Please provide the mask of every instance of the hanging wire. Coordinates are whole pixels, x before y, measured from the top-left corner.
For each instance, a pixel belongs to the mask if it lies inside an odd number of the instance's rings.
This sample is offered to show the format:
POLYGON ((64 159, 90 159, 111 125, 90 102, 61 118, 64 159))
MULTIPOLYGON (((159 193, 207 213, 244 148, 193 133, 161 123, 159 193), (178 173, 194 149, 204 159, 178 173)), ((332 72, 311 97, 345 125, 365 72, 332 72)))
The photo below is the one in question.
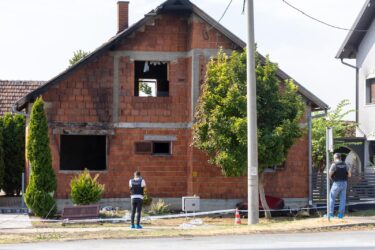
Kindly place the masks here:
POLYGON ((233 1, 234 0, 230 0, 224 11, 222 15, 216 23, 212 26, 205 31, 207 32, 216 27, 224 17, 226 14, 233 1))
POLYGON ((299 12, 305 16, 313 20, 329 27, 341 30, 356 32, 366 32, 369 30, 353 29, 345 28, 330 24, 324 21, 318 19, 306 13, 300 9, 294 6, 285 0, 282 0, 282 2, 283 2, 290 7, 295 10, 299 12))

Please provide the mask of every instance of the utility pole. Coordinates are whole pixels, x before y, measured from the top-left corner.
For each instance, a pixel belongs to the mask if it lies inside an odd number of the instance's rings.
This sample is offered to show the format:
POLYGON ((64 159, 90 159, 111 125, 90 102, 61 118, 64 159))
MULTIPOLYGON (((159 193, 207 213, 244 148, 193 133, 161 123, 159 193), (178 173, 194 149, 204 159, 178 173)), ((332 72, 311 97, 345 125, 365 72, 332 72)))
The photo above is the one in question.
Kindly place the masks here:
POLYGON ((334 212, 332 211, 330 211, 330 180, 329 176, 330 160, 329 154, 333 152, 333 131, 332 127, 327 127, 326 130, 326 184, 327 194, 326 192, 327 200, 327 217, 328 221, 330 221, 330 217, 329 215, 334 212))
POLYGON ((259 221, 259 207, 258 184, 258 160, 257 137, 257 116, 256 93, 255 59, 255 50, 254 25, 253 0, 246 0, 247 4, 246 13, 247 41, 247 132, 248 156, 247 154, 248 174, 248 224, 257 224, 259 221))

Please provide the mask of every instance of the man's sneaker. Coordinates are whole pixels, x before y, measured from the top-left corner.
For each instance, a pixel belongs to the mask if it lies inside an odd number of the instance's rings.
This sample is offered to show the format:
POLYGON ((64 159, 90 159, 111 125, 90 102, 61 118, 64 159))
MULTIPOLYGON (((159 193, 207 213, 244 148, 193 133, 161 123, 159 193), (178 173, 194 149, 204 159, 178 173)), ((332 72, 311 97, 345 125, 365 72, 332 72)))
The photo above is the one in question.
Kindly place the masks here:
POLYGON ((131 225, 130 227, 131 229, 135 229, 136 228, 135 225, 131 225))
POLYGON ((137 225, 136 226, 137 229, 142 229, 143 227, 139 224, 137 225))
POLYGON ((334 214, 329 214, 329 215, 328 217, 326 213, 324 216, 324 218, 333 218, 334 216, 334 214))
POLYGON ((339 213, 338 216, 339 219, 343 219, 344 215, 345 214, 339 213))

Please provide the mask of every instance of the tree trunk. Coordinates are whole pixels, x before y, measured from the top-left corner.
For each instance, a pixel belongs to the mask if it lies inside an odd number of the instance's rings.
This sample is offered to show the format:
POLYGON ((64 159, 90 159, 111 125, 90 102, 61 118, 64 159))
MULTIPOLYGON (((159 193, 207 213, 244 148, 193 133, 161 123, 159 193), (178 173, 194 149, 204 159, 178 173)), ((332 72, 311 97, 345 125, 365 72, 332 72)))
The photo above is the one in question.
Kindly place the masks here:
POLYGON ((259 177, 259 194, 262 206, 265 211, 265 218, 267 219, 271 219, 271 214, 269 206, 266 200, 265 194, 263 180, 264 182, 264 173, 261 173, 259 177))

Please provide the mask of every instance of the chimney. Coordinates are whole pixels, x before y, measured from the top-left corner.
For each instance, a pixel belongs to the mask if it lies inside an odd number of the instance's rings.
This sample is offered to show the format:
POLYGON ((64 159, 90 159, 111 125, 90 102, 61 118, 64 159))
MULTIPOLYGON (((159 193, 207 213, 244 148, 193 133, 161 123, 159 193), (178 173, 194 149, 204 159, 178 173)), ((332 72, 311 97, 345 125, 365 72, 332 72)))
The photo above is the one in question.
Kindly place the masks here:
POLYGON ((128 28, 129 20, 129 1, 119 1, 117 2, 118 8, 118 33, 128 28))

